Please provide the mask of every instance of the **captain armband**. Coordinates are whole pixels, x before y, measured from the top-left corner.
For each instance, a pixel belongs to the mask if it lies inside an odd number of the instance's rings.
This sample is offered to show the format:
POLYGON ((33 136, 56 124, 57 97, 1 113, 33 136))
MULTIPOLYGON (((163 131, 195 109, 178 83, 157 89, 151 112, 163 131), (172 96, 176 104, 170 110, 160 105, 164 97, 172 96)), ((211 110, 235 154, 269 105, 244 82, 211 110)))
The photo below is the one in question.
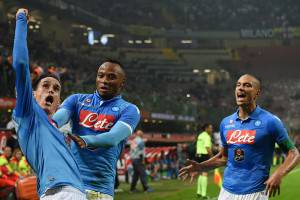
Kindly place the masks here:
POLYGON ((293 142, 289 139, 288 139, 286 140, 285 140, 278 144, 280 148, 281 148, 284 153, 286 153, 290 150, 294 148, 295 148, 295 146, 293 142))

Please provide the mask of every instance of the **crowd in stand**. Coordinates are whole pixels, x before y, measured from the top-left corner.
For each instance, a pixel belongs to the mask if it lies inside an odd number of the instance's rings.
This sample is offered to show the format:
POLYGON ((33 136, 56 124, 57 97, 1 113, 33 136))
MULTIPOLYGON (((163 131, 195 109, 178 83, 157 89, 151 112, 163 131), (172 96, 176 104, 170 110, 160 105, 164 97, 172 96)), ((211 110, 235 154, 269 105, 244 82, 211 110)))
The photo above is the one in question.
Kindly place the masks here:
POLYGON ((300 6, 296 0, 287 0, 284 4, 279 0, 272 1, 270 0, 262 2, 258 0, 241 0, 243 1, 231 0, 228 1, 220 0, 207 1, 203 0, 191 0, 177 1, 173 0, 161 1, 153 1, 151 2, 143 0, 119 1, 120 0, 106 1, 92 1, 88 4, 79 1, 65 0, 68 4, 77 6, 97 15, 101 16, 116 23, 123 24, 133 24, 152 26, 160 28, 173 29, 211 30, 239 30, 245 28, 251 28, 255 29, 294 26, 299 25, 300 13, 300 6))

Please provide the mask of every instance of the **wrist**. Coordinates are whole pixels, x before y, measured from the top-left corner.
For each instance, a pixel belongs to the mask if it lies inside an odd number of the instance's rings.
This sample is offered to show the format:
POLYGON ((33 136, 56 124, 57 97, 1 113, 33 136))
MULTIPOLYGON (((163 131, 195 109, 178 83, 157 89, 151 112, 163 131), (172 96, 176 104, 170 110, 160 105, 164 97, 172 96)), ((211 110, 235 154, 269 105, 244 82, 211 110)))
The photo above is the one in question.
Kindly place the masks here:
POLYGON ((196 169, 198 170, 196 171, 202 171, 203 169, 203 167, 201 163, 197 163, 196 169))

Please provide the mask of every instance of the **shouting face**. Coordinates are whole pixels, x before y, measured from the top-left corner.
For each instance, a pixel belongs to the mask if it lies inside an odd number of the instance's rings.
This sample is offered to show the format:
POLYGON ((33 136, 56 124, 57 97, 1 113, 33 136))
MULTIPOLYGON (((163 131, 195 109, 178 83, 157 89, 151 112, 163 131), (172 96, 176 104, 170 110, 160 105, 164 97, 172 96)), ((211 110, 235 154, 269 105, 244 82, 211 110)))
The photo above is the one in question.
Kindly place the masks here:
POLYGON ((38 85, 35 92, 34 90, 34 95, 36 99, 36 100, 41 107, 48 115, 52 115, 57 109, 60 103, 60 100, 61 86, 58 80, 52 77, 46 77, 41 80, 38 84, 38 85))
POLYGON ((250 75, 246 74, 246 75, 241 76, 238 80, 236 84, 235 92, 236 102, 238 106, 245 106, 253 104, 256 104, 257 97, 259 96, 260 92, 260 82, 254 77, 250 75))

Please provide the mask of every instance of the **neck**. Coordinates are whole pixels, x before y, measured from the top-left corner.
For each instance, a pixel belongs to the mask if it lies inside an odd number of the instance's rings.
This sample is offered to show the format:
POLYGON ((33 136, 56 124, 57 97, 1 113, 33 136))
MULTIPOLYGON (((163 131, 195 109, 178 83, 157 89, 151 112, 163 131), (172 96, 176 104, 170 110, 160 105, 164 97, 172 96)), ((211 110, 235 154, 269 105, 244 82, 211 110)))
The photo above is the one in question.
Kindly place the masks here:
POLYGON ((252 104, 239 106, 239 108, 238 117, 243 120, 247 119, 249 117, 250 113, 251 113, 255 110, 256 106, 256 103, 254 103, 252 104))

